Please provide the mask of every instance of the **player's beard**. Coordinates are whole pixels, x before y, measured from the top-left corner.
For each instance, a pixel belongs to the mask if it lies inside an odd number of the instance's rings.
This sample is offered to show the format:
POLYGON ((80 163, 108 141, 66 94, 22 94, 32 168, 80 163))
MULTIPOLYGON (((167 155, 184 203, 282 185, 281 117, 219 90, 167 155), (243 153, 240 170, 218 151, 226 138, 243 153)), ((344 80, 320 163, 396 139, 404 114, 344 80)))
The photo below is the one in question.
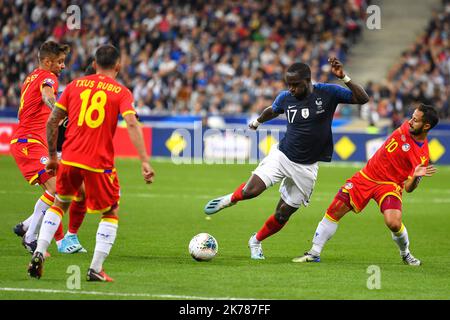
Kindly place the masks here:
POLYGON ((421 127, 416 129, 412 128, 409 129, 411 130, 409 130, 411 135, 416 136, 421 135, 424 131, 423 126, 421 127))

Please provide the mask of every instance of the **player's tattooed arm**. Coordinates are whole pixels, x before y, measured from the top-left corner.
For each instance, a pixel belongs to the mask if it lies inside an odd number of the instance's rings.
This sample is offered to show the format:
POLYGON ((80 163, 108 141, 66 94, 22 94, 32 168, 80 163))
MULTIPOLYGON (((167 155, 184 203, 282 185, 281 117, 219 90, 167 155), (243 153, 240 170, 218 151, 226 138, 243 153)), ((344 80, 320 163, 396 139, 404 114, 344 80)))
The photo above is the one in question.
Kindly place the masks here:
POLYGON ((48 86, 44 86, 42 90, 42 99, 45 104, 52 110, 55 108, 56 100, 56 98, 52 88, 48 86))
POLYGON ((57 159, 57 146, 58 128, 59 124, 67 115, 66 111, 55 107, 52 112, 47 122, 47 140, 49 151, 49 155, 50 159, 57 159))
POLYGON ((335 57, 330 57, 328 60, 331 66, 331 72, 338 78, 344 81, 347 87, 351 90, 353 95, 351 103, 356 104, 364 104, 369 101, 369 97, 363 87, 355 83, 353 83, 351 79, 345 73, 343 68, 343 64, 335 57))

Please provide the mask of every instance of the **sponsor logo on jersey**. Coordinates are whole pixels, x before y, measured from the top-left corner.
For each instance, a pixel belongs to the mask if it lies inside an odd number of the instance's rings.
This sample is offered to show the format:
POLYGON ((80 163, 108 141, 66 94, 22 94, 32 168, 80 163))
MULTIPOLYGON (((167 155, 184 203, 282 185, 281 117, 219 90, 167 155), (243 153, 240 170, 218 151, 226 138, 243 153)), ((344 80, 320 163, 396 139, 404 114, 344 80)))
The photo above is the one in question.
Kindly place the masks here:
POLYGON ((344 187, 345 189, 349 190, 353 188, 353 184, 351 182, 347 182, 344 187))
POLYGON ((410 145, 407 143, 406 143, 402 145, 402 149, 405 153, 406 152, 410 150, 410 145))
POLYGON ((289 109, 296 107, 296 105, 289 105, 288 108, 289 109))
POLYGON ((315 103, 317 107, 317 109, 316 114, 320 114, 324 112, 325 112, 325 111, 322 106, 323 102, 322 102, 321 98, 317 98, 315 102, 315 103))
POLYGON ((406 138, 404 134, 401 135, 401 139, 404 143, 406 140, 406 138))
POLYGON ((301 110, 301 114, 304 119, 307 119, 309 116, 309 109, 307 108, 305 108, 301 110))
POLYGON ((40 158, 40 163, 45 165, 48 161, 50 159, 48 157, 44 156, 40 158))
POLYGON ((419 157, 421 158, 421 164, 424 165, 427 160, 427 158, 428 157, 424 156, 419 157))

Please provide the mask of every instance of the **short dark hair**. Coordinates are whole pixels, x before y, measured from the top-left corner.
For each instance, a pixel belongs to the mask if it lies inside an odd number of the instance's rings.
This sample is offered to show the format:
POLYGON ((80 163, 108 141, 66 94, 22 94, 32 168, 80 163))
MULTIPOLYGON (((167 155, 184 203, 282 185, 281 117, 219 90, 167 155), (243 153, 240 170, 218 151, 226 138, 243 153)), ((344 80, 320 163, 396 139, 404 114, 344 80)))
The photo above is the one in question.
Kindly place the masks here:
POLYGON ((120 58, 120 53, 118 49, 114 46, 112 45, 104 45, 100 47, 96 51, 95 55, 95 59, 96 63, 100 68, 105 69, 113 69, 116 64, 120 58))
POLYGON ((293 64, 287 69, 287 73, 295 73, 301 77, 303 79, 311 79, 311 72, 310 68, 307 64, 299 62, 293 64))
POLYGON ((96 73, 96 71, 94 67, 93 68, 93 63, 94 59, 91 55, 87 60, 86 63, 86 67, 84 71, 85 75, 86 76, 91 75, 96 73))
POLYGON ((435 127, 439 121, 438 114, 434 107, 429 105, 423 104, 421 103, 417 109, 422 112, 423 112, 423 122, 426 123, 430 124, 430 127, 428 131, 435 127))
POLYGON ((53 41, 47 41, 41 45, 39 49, 38 56, 39 61, 41 61, 45 58, 54 58, 63 53, 66 55, 70 52, 70 48, 69 45, 65 44, 58 44, 57 42, 53 41))

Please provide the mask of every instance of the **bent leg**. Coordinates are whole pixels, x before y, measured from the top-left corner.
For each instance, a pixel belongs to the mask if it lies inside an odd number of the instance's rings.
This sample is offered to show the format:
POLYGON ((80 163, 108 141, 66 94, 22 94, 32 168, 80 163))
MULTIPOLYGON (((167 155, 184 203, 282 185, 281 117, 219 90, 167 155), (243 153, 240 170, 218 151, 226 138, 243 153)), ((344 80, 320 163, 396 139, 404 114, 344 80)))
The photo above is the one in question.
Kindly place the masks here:
POLYGON ((250 178, 247 183, 243 183, 232 193, 221 197, 210 200, 206 205, 204 209, 204 212, 209 215, 214 214, 225 208, 229 207, 235 204, 240 201, 250 199, 255 197, 262 193, 266 188, 265 184, 261 178, 254 174, 250 178))
POLYGON ((37 235, 41 225, 41 223, 46 211, 53 205, 54 201, 54 197, 56 185, 56 177, 47 175, 42 175, 41 179, 45 179, 40 185, 44 191, 43 195, 36 202, 30 223, 24 238, 23 243, 26 247, 31 245, 31 243, 37 240, 37 235))
POLYGON ((420 265, 420 260, 416 259, 410 254, 409 245, 409 238, 407 230, 405 226, 402 222, 401 202, 399 198, 395 196, 387 196, 381 204, 380 209, 383 213, 384 219, 386 226, 390 229, 393 240, 399 248, 400 254, 404 262, 411 265, 420 265))
POLYGON ((276 208, 275 214, 271 215, 265 222, 264 224, 258 232, 253 234, 249 240, 248 245, 250 249, 251 258, 259 260, 264 258, 261 242, 268 237, 276 233, 282 229, 288 220, 291 215, 298 209, 290 206, 286 204, 284 200, 280 198, 279 202, 276 208))
POLYGON ((36 251, 44 254, 47 250, 49 245, 61 223, 62 218, 64 214, 67 210, 70 204, 70 201, 63 201, 56 197, 53 205, 46 211, 40 228, 36 251))
POLYGON ((292 207, 285 203, 283 199, 280 198, 279 202, 276 208, 275 214, 271 215, 266 221, 262 228, 256 233, 256 241, 262 241, 268 237, 276 233, 283 228, 289 219, 292 214, 297 211, 298 208, 292 207))
POLYGON ((349 194, 339 191, 330 205, 326 211, 325 215, 319 223, 314 235, 313 240, 313 245, 310 251, 311 254, 319 256, 321 253, 327 241, 336 233, 338 225, 339 220, 347 213, 352 210, 349 199, 349 194))
POLYGON ((245 186, 242 191, 242 200, 245 200, 253 198, 258 196, 267 189, 266 185, 263 181, 258 175, 254 174, 250 177, 250 178, 245 185, 245 186))
POLYGON ((84 185, 82 185, 76 197, 72 202, 69 209, 69 218, 68 235, 76 235, 85 217, 87 210, 86 204, 85 197, 84 185))

